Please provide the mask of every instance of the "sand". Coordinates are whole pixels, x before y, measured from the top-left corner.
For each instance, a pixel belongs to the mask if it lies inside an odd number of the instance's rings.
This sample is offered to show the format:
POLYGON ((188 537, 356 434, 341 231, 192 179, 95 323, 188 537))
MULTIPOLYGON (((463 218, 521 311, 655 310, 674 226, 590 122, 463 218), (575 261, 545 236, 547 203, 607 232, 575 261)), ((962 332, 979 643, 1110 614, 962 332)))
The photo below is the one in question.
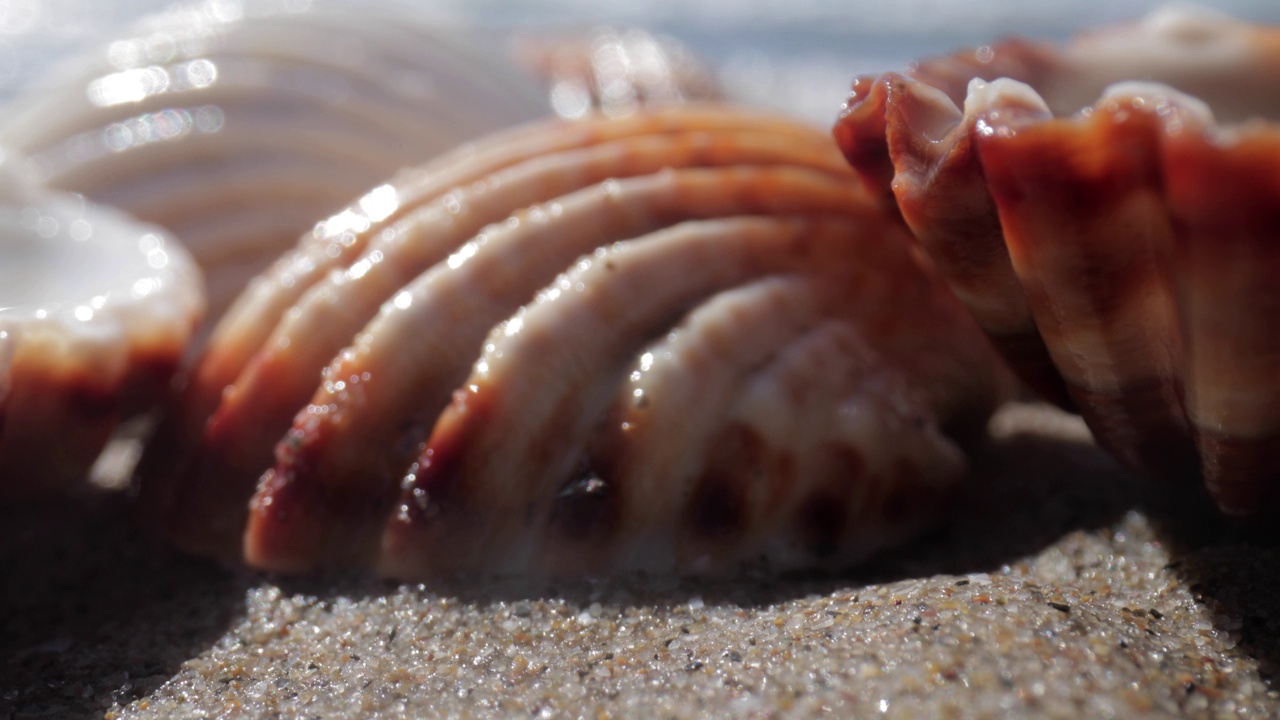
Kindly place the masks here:
POLYGON ((135 529, 125 496, 105 492, 47 507, 0 510, 0 619, 0 720, 36 718, 605 717, 1274 717, 1279 715, 1280 612, 1277 550, 1217 521, 1196 497, 1177 497, 1121 471, 1093 445, 1079 420, 1039 405, 1017 405, 998 414, 992 441, 975 459, 974 483, 945 527, 916 543, 839 577, 752 577, 715 582, 648 578, 526 584, 485 580, 441 586, 395 585, 355 576, 297 581, 226 569, 173 554, 135 529))

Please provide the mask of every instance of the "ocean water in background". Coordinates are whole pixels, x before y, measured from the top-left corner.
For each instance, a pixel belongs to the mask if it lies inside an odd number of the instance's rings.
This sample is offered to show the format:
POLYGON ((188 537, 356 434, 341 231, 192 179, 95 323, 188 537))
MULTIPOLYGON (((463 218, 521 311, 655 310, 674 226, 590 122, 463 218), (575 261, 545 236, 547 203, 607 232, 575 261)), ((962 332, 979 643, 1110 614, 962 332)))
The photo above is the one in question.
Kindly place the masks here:
MULTIPOLYGON (((1105 3, 1053 0, 1017 3, 1004 0, 851 0, 507 0, 375 0, 376 5, 437 17, 443 22, 464 22, 492 33, 535 32, 544 28, 589 28, 600 24, 633 25, 674 36, 710 63, 734 97, 786 109, 819 122, 827 122, 837 110, 850 80, 855 74, 900 68, 917 58, 1011 34, 1062 39, 1078 28, 1139 16, 1166 3, 1156 0, 1115 0, 1105 3)), ((37 80, 53 60, 106 40, 142 15, 175 4, 169 0, 0 0, 0 99, 37 80)), ((1280 24, 1280 3, 1273 0, 1220 0, 1199 4, 1246 19, 1280 24)), ((233 13, 247 5, 267 3, 297 7, 347 4, 367 8, 370 3, 353 0, 208 0, 233 13)))

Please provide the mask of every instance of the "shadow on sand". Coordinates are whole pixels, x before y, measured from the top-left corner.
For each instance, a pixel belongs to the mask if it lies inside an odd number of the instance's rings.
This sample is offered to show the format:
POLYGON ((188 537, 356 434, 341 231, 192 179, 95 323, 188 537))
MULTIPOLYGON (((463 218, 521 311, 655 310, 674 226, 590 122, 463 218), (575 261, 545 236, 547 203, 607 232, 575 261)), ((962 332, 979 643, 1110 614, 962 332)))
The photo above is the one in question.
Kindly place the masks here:
POLYGON ((242 607, 247 579, 161 549, 132 523, 129 504, 118 494, 101 493, 41 506, 0 509, 0 566, 5 570, 0 586, 0 717, 29 718, 99 717, 116 702, 122 705, 148 693, 176 673, 182 662, 206 649, 221 636, 242 607))
MULTIPOLYGON (((1212 612, 1219 629, 1238 634, 1241 647, 1258 659, 1265 678, 1274 681, 1280 661, 1280 573, 1275 572, 1277 552, 1220 521, 1197 492, 1171 493, 1122 470, 1090 441, 1082 426, 1062 432, 1063 417, 1054 415, 1054 432, 1037 427, 1037 410, 1021 418, 974 455, 974 483, 957 499, 945 525, 930 536, 840 576, 751 576, 731 581, 661 578, 528 582, 490 580, 437 583, 421 591, 481 604, 557 597, 572 605, 618 602, 677 605, 696 595, 706 602, 758 607, 851 587, 936 575, 990 572, 1037 553, 1069 533, 1109 527, 1135 509, 1151 517, 1173 556, 1173 567, 1212 612)), ((234 573, 160 549, 131 523, 126 500, 119 496, 98 496, 83 502, 0 511, 0 560, 6 572, 0 595, 0 708, 22 718, 100 716, 105 709, 147 695, 177 672, 184 661, 210 649, 244 613, 247 589, 275 583, 286 593, 356 600, 402 592, 401 586, 356 575, 294 580, 234 573)))

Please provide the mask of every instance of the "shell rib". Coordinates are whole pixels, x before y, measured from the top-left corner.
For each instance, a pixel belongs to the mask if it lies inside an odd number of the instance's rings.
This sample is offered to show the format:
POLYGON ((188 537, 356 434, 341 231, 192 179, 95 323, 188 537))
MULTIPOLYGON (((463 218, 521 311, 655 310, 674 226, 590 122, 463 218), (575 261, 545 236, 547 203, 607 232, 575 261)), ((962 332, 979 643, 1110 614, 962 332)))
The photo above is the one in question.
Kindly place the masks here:
POLYGON ((921 64, 913 74, 860 79, 835 132, 848 159, 900 212, 956 291, 1024 378, 1055 400, 1079 408, 1100 442, 1130 465, 1163 477, 1201 476, 1221 508, 1232 515, 1251 515, 1275 503, 1274 478, 1280 474, 1280 407, 1275 369, 1280 358, 1273 308, 1280 306, 1276 237, 1280 229, 1280 131, 1256 118, 1276 117, 1280 100, 1273 78, 1280 67, 1280 29, 1254 27, 1205 12, 1181 8, 1161 11, 1138 24, 1089 34, 1062 49, 1016 41, 921 64), (1083 99, 1101 97, 1070 118, 1083 99))
MULTIPOLYGON (((477 567, 513 572, 530 567, 560 573, 563 552, 538 552, 541 544, 566 538, 599 553, 624 521, 641 536, 657 528, 676 538, 676 549, 645 543, 593 562, 571 564, 571 570, 703 571, 761 558, 777 569, 792 569, 836 554, 845 563, 869 548, 849 543, 862 511, 874 516, 879 508, 839 497, 810 496, 824 479, 848 494, 889 481, 875 473, 863 474, 871 448, 855 435, 832 428, 830 442, 839 461, 827 479, 804 463, 819 463, 826 458, 802 457, 808 439, 765 432, 789 416, 787 403, 778 403, 746 420, 715 417, 713 436, 679 453, 683 459, 704 458, 721 444, 719 436, 738 429, 758 436, 764 461, 728 475, 726 483, 705 489, 699 485, 719 482, 721 467, 664 473, 650 465, 656 457, 632 454, 629 434, 649 431, 653 445, 684 441, 685 423, 654 428, 641 417, 603 428, 621 441, 588 457, 588 440, 612 403, 631 359, 695 302, 759 277, 814 273, 807 282, 834 284, 814 292, 845 293, 841 320, 855 311, 846 294, 865 280, 846 265, 844 278, 834 271, 848 238, 867 232, 859 223, 799 221, 790 217, 717 220, 686 224, 604 249, 563 277, 534 304, 495 330, 472 374, 443 415, 403 487, 399 505, 385 535, 380 570, 394 577, 420 577, 477 567), (836 520, 823 529, 805 512, 781 528, 773 517, 755 517, 745 542, 715 560, 679 546, 679 531, 714 532, 717 524, 701 517, 699 504, 724 502, 727 516, 741 487, 756 482, 785 515, 801 502, 830 504, 836 520), (617 510, 607 507, 612 495, 639 482, 617 510), (825 537, 805 544, 811 531, 825 537), (787 469, 785 455, 798 465, 787 469)), ((923 457, 940 466, 928 475, 911 466, 896 478, 897 490, 936 497, 962 476, 963 458, 953 443, 923 457)), ((833 426, 861 400, 856 387, 838 396, 842 402, 813 409, 833 426)), ((256 520, 279 527, 269 507, 250 524, 250 541, 261 535, 256 520)), ((648 395, 631 392, 630 406, 645 405, 648 395)), ((854 369, 846 364, 832 374, 838 379, 854 369)), ((822 316, 811 311, 798 319, 811 323, 822 316)), ((905 446, 917 439, 907 431, 905 446)))
POLYGON ((759 559, 781 567, 848 563, 924 523, 932 502, 889 502, 901 492, 938 496, 964 475, 964 458, 942 427, 979 427, 1005 387, 984 339, 914 251, 898 225, 875 211, 844 163, 822 134, 787 120, 706 106, 620 119, 598 118, 523 128, 445 157, 392 183, 396 209, 325 246, 309 239, 253 286, 222 324, 167 426, 175 436, 153 444, 143 465, 143 495, 166 530, 183 548, 224 557, 240 550, 252 565, 295 573, 333 565, 371 565, 394 577, 421 577, 463 570, 545 574, 645 570, 714 571, 759 559), (690 410, 689 376, 705 378, 709 395, 690 437, 676 423, 652 424, 627 400, 633 371, 669 419, 690 410), (804 538, 794 518, 824 476, 846 499, 817 541, 804 538), (778 471, 766 478, 743 456, 706 461, 730 434, 778 471), (695 502, 698 475, 715 471, 731 488, 695 502), (921 457, 866 444, 880 432, 929 452, 921 457), (674 539, 697 524, 724 527, 715 538, 674 539), (813 433, 799 433, 778 414, 794 412, 813 433), (751 512, 730 519, 719 495, 751 512), (808 378, 809 368, 830 368, 830 377, 808 378), (600 486, 615 500, 596 508, 600 486), (245 507, 261 474, 247 524, 245 507), (640 541, 666 537, 666 550, 640 541))
POLYGON ((157 227, 143 224, 116 211, 86 203, 83 198, 41 189, 13 167, 21 163, 10 156, 0 164, 0 500, 40 497, 82 479, 119 421, 160 402, 202 314, 203 298, 200 274, 184 251, 157 227))
POLYGON ((423 161, 478 135, 548 114, 550 105, 538 89, 498 53, 467 41, 470 34, 434 29, 414 17, 366 10, 250 11, 215 1, 183 6, 149 18, 93 56, 77 59, 20 98, 0 125, 0 141, 27 153, 34 173, 52 187, 80 193, 167 228, 189 247, 210 281, 210 317, 218 317, 246 283, 321 218, 406 165, 423 161))

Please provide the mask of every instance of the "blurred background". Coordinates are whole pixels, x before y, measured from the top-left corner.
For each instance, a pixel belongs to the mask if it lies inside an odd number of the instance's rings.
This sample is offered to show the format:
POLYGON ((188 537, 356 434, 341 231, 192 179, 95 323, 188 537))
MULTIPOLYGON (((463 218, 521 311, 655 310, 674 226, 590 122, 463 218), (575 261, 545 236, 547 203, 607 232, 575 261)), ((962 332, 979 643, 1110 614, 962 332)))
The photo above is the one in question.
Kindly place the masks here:
MULTIPOLYGON (((796 112, 823 123, 834 115, 854 74, 898 68, 916 58, 1010 34, 1063 38, 1084 26, 1139 16, 1166 3, 1155 0, 1111 0, 1105 3, 1076 0, 842 0, 379 0, 357 3, 352 0, 223 0, 228 13, 242 12, 246 6, 267 4, 294 7, 337 4, 380 5, 437 18, 443 23, 466 23, 498 35, 549 29, 583 29, 602 24, 635 25, 671 36, 687 44, 714 69, 730 95, 796 112)), ((0 0, 0 99, 38 78, 50 61, 108 38, 145 13, 175 4, 169 0, 0 0)), ((1275 0, 1219 0, 1198 4, 1247 19, 1280 24, 1280 3, 1275 0)))

